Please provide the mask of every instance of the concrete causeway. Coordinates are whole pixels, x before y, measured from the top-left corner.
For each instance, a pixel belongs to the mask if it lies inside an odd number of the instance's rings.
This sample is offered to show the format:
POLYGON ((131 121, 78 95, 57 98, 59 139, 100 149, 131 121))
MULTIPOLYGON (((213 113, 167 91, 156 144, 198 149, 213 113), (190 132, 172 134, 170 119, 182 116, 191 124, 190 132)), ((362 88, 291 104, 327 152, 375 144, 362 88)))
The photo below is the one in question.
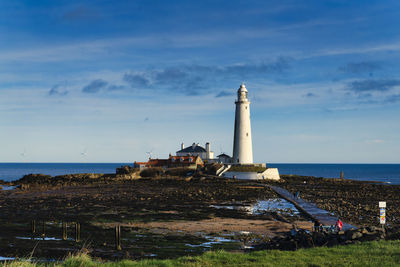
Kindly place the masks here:
MULTIPOLYGON (((325 210, 318 208, 315 204, 294 196, 293 194, 286 190, 280 187, 270 185, 269 187, 277 193, 281 197, 292 203, 296 208, 305 213, 315 220, 319 220, 322 224, 326 226, 335 225, 338 218, 325 210)), ((343 231, 351 229, 357 229, 357 227, 342 221, 343 223, 343 231)))

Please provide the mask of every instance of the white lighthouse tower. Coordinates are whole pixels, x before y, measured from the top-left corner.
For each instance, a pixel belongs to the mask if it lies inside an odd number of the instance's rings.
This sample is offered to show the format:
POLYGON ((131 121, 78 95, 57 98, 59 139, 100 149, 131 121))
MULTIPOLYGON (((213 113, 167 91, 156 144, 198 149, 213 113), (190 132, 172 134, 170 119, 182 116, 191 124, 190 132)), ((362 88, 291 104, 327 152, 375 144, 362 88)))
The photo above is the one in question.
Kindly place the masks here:
POLYGON ((248 99, 248 92, 243 82, 237 92, 238 97, 236 102, 235 121, 234 138, 232 163, 237 164, 253 164, 252 143, 251 131, 250 116, 250 102, 248 99))

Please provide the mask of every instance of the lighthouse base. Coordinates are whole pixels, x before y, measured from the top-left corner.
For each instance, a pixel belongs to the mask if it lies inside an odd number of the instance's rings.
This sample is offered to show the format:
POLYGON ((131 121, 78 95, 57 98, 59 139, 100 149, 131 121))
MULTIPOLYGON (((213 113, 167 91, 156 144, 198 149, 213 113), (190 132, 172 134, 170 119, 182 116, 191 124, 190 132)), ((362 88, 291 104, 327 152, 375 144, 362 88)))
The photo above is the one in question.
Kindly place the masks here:
POLYGON ((257 175, 259 179, 268 180, 273 180, 277 181, 281 179, 280 178, 279 172, 277 168, 269 168, 264 171, 265 172, 259 173, 257 175))
POLYGON ((234 166, 240 166, 247 167, 245 166, 250 167, 255 167, 266 168, 266 164, 264 163, 228 163, 234 166))

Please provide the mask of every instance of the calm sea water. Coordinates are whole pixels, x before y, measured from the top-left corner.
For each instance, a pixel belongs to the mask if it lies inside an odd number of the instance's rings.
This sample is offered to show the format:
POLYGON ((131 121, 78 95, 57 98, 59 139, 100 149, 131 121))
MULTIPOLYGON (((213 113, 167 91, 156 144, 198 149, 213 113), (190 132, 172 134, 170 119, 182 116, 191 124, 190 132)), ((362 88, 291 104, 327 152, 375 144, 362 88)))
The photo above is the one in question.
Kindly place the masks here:
POLYGON ((280 163, 272 164, 266 164, 272 168, 278 168, 280 174, 290 174, 305 175, 329 178, 340 178, 340 172, 343 171, 345 180, 347 179, 388 182, 394 184, 400 184, 400 164, 292 164, 280 163))
MULTIPOLYGON (((348 179, 389 182, 393 184, 400 184, 400 164, 298 164, 276 163, 267 165, 279 169, 280 174, 289 174, 306 175, 319 177, 338 178, 340 175, 340 171, 344 171, 344 177, 348 179)), ((115 173, 115 169, 123 165, 127 165, 127 163, 0 163, 0 179, 7 181, 11 181, 16 180, 27 174, 34 173, 38 173, 50 175, 57 175, 77 173, 115 173)))
POLYGON ((58 175, 80 173, 115 173, 115 169, 123 165, 130 165, 127 163, 0 163, 0 179, 6 181, 10 181, 17 180, 27 174, 44 174, 53 176, 58 175))

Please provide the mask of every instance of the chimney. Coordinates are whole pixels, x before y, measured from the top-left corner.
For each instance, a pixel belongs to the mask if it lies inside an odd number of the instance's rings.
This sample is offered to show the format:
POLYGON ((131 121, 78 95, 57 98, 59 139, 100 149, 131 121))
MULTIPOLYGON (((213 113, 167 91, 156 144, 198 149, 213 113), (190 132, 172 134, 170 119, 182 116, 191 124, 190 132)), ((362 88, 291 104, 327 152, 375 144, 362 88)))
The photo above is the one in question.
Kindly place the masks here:
POLYGON ((192 145, 192 149, 195 149, 196 145, 196 143, 193 143, 192 145))
POLYGON ((181 149, 182 151, 185 147, 183 141, 181 144, 181 149))
POLYGON ((206 149, 206 158, 207 160, 210 159, 210 144, 208 141, 205 145, 206 149))

